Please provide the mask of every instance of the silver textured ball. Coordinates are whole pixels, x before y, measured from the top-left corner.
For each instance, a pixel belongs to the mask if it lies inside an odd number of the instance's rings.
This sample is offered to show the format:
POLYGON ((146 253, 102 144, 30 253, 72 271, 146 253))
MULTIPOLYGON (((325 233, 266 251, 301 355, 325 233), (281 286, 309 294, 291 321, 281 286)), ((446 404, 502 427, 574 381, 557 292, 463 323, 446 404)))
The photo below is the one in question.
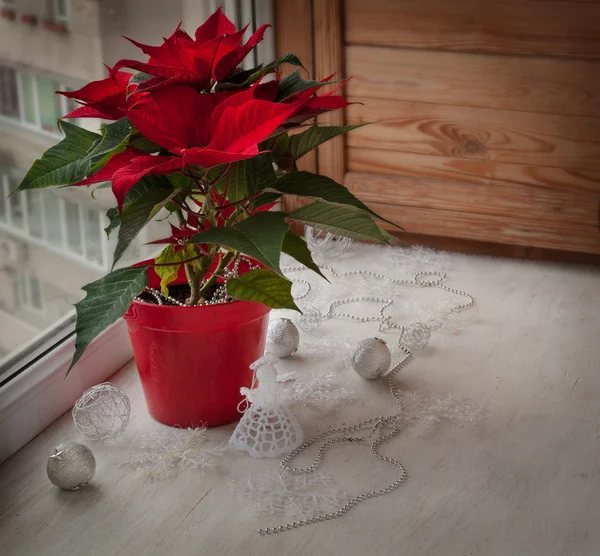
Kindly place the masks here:
POLYGON ((353 368, 362 378, 370 380, 375 379, 385 374, 391 366, 391 353, 385 341, 378 338, 368 338, 359 342, 354 348, 352 353, 351 362, 353 368))
POLYGON ((96 460, 91 450, 85 445, 75 442, 65 442, 56 447, 53 453, 49 456, 47 464, 47 473, 48 477, 53 484, 64 490, 76 490, 82 487, 91 481, 95 473, 96 465, 96 460))
POLYGON ((431 332, 430 327, 422 323, 415 323, 405 328, 400 339, 401 344, 410 350, 421 350, 426 347, 431 336, 431 332))
POLYGON ((279 318, 270 321, 268 326, 267 341, 267 351, 275 355, 280 358, 288 357, 297 351, 299 344, 299 332, 297 328, 291 320, 286 318, 279 318))
POLYGON ((319 310, 315 308, 310 307, 303 310, 296 318, 296 323, 299 328, 305 332, 312 333, 316 331, 321 325, 323 320, 323 316, 319 310))
POLYGON ((92 440, 103 442, 114 438, 123 433, 128 424, 130 416, 130 403, 129 399, 123 390, 109 383, 103 383, 87 389, 82 396, 75 404, 72 412, 74 423, 79 431, 92 440))

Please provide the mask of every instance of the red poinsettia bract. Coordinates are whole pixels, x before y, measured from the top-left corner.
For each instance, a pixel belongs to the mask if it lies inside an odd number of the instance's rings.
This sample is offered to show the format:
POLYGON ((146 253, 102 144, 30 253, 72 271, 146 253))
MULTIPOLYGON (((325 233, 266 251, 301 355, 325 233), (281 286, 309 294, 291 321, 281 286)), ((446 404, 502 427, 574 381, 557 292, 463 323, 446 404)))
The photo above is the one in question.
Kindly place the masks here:
POLYGON ((116 120, 123 117, 123 111, 127 106, 127 100, 126 93, 131 73, 119 71, 114 72, 108 67, 111 76, 101 80, 91 82, 80 89, 75 91, 57 91, 57 93, 76 101, 83 106, 62 117, 64 118, 77 118, 90 117, 116 120))
POLYGON ((263 38, 265 32, 269 25, 262 25, 249 39, 245 44, 241 44, 247 27, 236 32, 235 26, 223 13, 220 7, 205 23, 196 30, 195 38, 191 38, 187 33, 179 28, 159 46, 145 45, 134 40, 128 39, 150 58, 145 62, 127 59, 120 60, 113 69, 113 73, 124 67, 144 72, 155 77, 141 85, 144 90, 154 89, 177 84, 185 84, 192 85, 200 90, 209 89, 214 81, 223 81, 242 61, 247 55, 263 38))
POLYGON ((260 98, 265 92, 258 87, 235 93, 200 93, 189 86, 174 86, 155 91, 132 106, 125 112, 133 124, 145 137, 170 153, 166 155, 147 155, 133 148, 113 156, 101 171, 73 185, 87 185, 111 179, 113 191, 121 209, 127 191, 145 175, 162 175, 182 170, 185 166, 192 165, 208 168, 249 158, 259 154, 258 144, 265 139, 303 106, 303 101, 292 103, 277 103, 254 97, 258 90, 260 98))

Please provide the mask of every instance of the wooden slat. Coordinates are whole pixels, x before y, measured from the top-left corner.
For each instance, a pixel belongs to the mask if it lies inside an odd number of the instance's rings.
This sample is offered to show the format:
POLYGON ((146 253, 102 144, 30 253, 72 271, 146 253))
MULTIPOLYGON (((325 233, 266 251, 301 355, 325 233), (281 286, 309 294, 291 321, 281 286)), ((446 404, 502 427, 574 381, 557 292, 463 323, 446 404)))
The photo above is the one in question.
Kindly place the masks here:
MULTIPOLYGON (((313 69, 312 64, 313 54, 311 10, 311 0, 279 0, 273 4, 274 14, 274 22, 276 49, 276 53, 278 57, 288 53, 295 53, 308 71, 308 77, 313 77, 313 69)), ((298 162, 299 169, 312 172, 316 172, 316 157, 314 152, 310 152, 298 162)), ((284 196, 283 203, 284 209, 288 211, 294 210, 303 204, 299 198, 291 196, 284 196)), ((284 66, 282 68, 282 75, 286 75, 298 69, 292 66, 284 66)), ((303 227, 293 222, 293 229, 300 233, 303 227)))
MULTIPOLYGON (((315 0, 313 4, 315 76, 319 79, 335 73, 338 80, 343 78, 344 72, 344 51, 342 21, 343 17, 343 11, 342 0, 315 0)), ((318 147, 318 173, 326 175, 339 182, 343 179, 345 170, 344 136, 339 136, 318 147)), ((319 125, 338 126, 344 124, 344 110, 338 110, 326 113, 318 117, 319 125)))
POLYGON ((417 48, 501 53, 508 54, 600 58, 600 35, 597 30, 600 17, 600 5, 593 3, 576 3, 555 1, 535 2, 512 0, 378 0, 374 1, 356 0, 346 0, 346 39, 348 43, 417 48))
POLYGON ((377 202, 424 208, 443 208, 443 210, 503 216, 507 215, 516 218, 553 223, 568 223, 589 225, 598 228, 599 220, 600 195, 567 190, 551 189, 528 186, 495 186, 479 185, 440 180, 390 176, 350 172, 346 174, 344 183, 362 200, 367 203, 377 202))
POLYGON ((526 184, 552 188, 570 188, 593 192, 600 192, 600 172, 586 171, 575 169, 560 169, 496 162, 487 160, 433 156, 410 153, 390 153, 390 151, 351 147, 347 149, 347 166, 349 171, 453 180, 451 181, 491 185, 515 184, 513 185, 526 184))
POLYGON ((400 225, 409 233, 432 235, 526 246, 600 254, 600 231, 592 226, 578 225, 570 223, 558 224, 503 216, 487 215, 447 210, 401 206, 384 203, 369 203, 369 207, 384 217, 400 225))
POLYGON ((347 46, 346 51, 346 74, 352 77, 345 90, 350 96, 456 105, 570 115, 600 117, 600 62, 559 59, 530 58, 446 52, 437 52, 364 46, 347 46))
POLYGON ((365 103, 351 105, 347 111, 349 123, 377 121, 349 134, 348 145, 353 147, 370 148, 460 158, 468 158, 520 164, 528 164, 558 168, 574 168, 600 171, 600 119, 519 112, 396 101, 352 97, 348 100, 365 103))

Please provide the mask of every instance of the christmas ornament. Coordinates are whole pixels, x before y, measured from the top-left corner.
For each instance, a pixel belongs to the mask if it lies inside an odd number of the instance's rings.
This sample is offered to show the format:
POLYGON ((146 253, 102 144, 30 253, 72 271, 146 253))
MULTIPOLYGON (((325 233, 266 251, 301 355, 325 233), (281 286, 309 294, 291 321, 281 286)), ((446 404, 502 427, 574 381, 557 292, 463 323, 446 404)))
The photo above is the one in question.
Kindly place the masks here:
POLYGON ((276 457, 287 454, 303 443, 303 432, 298 422, 293 415, 285 406, 284 401, 287 396, 277 381, 277 370, 273 364, 278 360, 272 354, 266 354, 249 367, 255 371, 259 386, 253 389, 241 388, 240 392, 246 397, 247 403, 251 404, 245 411, 230 440, 231 445, 237 449, 246 451, 254 458, 276 457))
POLYGON ((65 442, 55 448, 53 454, 49 456, 47 463, 47 473, 48 477, 53 484, 64 490, 77 490, 90 482, 94 475, 96 467, 96 461, 92 452, 87 446, 76 442, 65 442))
POLYGON ((307 225, 305 228, 305 239, 307 244, 313 255, 319 258, 334 258, 339 257, 346 252, 352 243, 352 239, 347 237, 335 235, 331 233, 316 229, 307 225))
POLYGON ((268 326, 267 341, 267 352, 271 353, 280 358, 288 357, 297 351, 299 343, 299 332, 297 328, 291 320, 286 318, 279 318, 270 321, 268 326))
POLYGON ((87 437, 93 440, 103 442, 114 438, 123 433, 128 424, 130 415, 130 401, 126 394, 119 388, 107 382, 92 387, 84 392, 81 398, 74 405, 72 413, 76 428, 87 437))
POLYGON ((405 327, 401 335, 400 343, 409 349, 415 351, 423 350, 426 346, 431 336, 431 330, 426 324, 420 323, 416 323, 405 327))
POLYGON ((363 378, 369 380, 378 378, 387 372, 391 364, 391 354, 386 342, 378 338, 368 338, 359 342, 355 347, 352 353, 351 361, 353 369, 363 378))
POLYGON ((303 312, 298 314, 296 318, 296 323, 299 328, 305 332, 312 333, 316 331, 321 325, 323 320, 323 316, 318 309, 309 307, 303 310, 303 312))

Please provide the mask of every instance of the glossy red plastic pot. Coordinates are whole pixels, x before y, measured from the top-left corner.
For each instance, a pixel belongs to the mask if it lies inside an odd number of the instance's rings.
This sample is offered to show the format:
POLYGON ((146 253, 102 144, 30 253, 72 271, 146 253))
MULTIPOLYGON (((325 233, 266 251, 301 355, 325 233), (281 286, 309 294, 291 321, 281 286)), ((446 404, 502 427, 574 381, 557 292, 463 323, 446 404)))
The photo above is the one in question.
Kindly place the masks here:
POLYGON ((158 421, 167 425, 184 427, 219 426, 239 420, 240 414, 237 409, 242 398, 239 388, 251 386, 253 372, 248 366, 263 355, 270 309, 260 303, 241 301, 220 305, 193 307, 162 306, 134 301, 125 316, 142 385, 150 414, 158 421))

